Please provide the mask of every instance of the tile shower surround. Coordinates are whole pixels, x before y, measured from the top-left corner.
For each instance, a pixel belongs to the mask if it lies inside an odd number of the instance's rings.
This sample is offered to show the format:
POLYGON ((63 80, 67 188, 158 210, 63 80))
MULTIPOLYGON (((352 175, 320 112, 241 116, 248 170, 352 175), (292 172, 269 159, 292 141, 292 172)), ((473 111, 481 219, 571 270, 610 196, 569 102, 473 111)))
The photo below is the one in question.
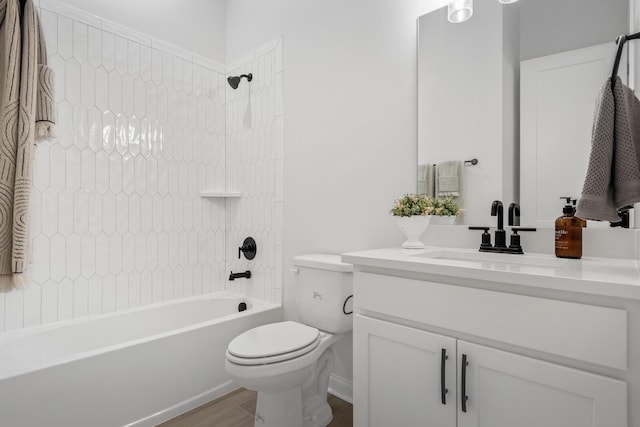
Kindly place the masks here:
POLYGON ((282 70, 282 40, 277 40, 255 52, 236 64, 228 65, 228 75, 253 74, 253 81, 249 84, 243 78, 237 90, 228 89, 226 107, 227 177, 227 189, 242 189, 241 199, 231 199, 227 201, 226 219, 228 270, 236 272, 252 270, 252 279, 228 282, 227 289, 270 301, 282 302, 282 219, 283 215, 282 178, 283 157, 282 70), (246 236, 253 236, 257 243, 259 253, 254 260, 238 259, 238 248, 246 236))
POLYGON ((281 63, 280 40, 247 56, 236 68, 251 68, 255 76, 250 97, 244 80, 236 92, 227 87, 224 67, 148 37, 52 1, 42 0, 40 12, 48 47, 49 60, 56 74, 56 99, 58 107, 58 140, 37 145, 35 156, 31 227, 33 255, 29 285, 0 296, 0 331, 117 311, 147 304, 227 289, 274 301, 281 301, 282 265, 281 229, 282 225, 282 150, 281 63), (237 247, 248 234, 258 241, 259 255, 251 266, 236 259, 237 247), (241 199, 203 199, 199 195, 200 190, 243 191, 241 199), (252 268, 254 280, 227 282, 229 271, 252 268), (243 119, 248 114, 253 119, 250 128, 243 119))

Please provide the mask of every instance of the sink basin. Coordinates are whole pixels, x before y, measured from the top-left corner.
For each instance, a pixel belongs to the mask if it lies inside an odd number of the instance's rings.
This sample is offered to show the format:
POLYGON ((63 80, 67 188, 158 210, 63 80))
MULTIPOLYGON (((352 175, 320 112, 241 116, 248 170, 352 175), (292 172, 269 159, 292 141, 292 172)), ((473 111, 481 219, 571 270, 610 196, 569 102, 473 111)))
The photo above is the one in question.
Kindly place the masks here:
POLYGON ((551 257, 523 254, 525 255, 495 253, 481 252, 471 252, 451 250, 438 250, 415 254, 412 256, 424 258, 461 261, 492 263, 509 264, 515 265, 552 268, 556 268, 560 267, 566 263, 566 259, 560 259, 551 257))

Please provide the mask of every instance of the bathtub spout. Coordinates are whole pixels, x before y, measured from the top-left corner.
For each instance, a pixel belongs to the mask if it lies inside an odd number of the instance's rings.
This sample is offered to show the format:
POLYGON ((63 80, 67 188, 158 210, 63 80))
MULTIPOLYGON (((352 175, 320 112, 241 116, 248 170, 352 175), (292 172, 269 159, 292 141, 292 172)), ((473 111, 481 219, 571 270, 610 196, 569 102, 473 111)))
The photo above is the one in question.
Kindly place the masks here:
POLYGON ((232 281, 239 278, 244 278, 248 279, 251 278, 251 271, 248 270, 242 273, 235 273, 231 272, 229 277, 229 281, 232 281))

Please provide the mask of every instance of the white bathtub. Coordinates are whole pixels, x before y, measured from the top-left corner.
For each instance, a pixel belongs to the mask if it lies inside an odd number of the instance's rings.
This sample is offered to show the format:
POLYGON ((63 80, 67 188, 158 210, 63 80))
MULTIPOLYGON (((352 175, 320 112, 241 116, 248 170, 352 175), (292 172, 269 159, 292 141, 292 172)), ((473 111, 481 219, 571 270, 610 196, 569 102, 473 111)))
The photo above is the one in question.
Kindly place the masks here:
POLYGON ((191 298, 108 315, 48 325, 0 334, 0 427, 49 427, 150 426, 158 424, 235 389, 224 369, 225 350, 230 340, 243 331, 258 325, 281 320, 283 312, 279 306, 229 293, 223 292, 201 297, 191 298), (238 303, 245 301, 250 309, 238 314, 238 303))

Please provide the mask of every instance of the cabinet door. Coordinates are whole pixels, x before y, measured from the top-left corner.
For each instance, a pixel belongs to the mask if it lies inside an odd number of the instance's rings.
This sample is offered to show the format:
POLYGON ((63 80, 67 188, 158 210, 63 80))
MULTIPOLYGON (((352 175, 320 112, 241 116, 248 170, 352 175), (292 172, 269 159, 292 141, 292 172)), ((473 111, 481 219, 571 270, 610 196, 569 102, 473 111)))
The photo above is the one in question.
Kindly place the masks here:
POLYGON ((416 427, 420 426, 435 427, 456 427, 456 398, 455 355, 456 343, 455 339, 375 319, 356 314, 354 324, 354 425, 362 427, 416 427))
POLYGON ((624 382, 574 369, 458 340, 459 384, 460 388, 458 422, 458 427, 627 427, 627 388, 624 382), (467 360, 466 376, 462 366, 463 357, 467 360), (462 404, 463 394, 467 396, 465 413, 462 404))

